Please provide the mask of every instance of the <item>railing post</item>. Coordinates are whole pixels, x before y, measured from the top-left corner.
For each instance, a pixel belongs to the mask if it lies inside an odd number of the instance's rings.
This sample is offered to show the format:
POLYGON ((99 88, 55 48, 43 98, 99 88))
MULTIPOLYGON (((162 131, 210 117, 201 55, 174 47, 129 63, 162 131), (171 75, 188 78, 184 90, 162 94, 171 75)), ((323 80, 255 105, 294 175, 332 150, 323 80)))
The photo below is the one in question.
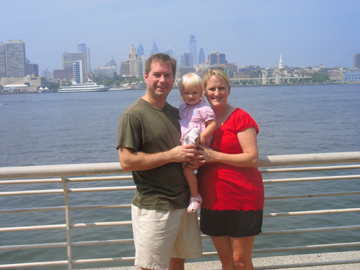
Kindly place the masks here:
POLYGON ((71 243, 70 223, 69 205, 69 201, 66 183, 66 179, 63 175, 61 178, 62 180, 62 184, 64 192, 65 205, 65 209, 66 227, 67 247, 67 252, 68 266, 68 270, 72 270, 72 262, 71 243))

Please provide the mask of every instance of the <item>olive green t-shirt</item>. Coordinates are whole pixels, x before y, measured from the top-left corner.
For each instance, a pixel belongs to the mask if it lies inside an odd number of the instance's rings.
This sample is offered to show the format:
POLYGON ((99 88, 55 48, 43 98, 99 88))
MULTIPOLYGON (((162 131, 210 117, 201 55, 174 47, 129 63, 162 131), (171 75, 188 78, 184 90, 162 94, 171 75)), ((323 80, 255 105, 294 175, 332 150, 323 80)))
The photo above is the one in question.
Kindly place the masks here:
MULTIPOLYGON (((125 110, 120 117, 118 125, 117 147, 131 148, 136 151, 147 153, 154 153, 166 151, 180 145, 180 126, 178 120, 178 109, 167 103, 163 109, 157 109, 149 103, 141 98, 139 98, 125 110)), ((189 190, 186 179, 183 174, 182 164, 173 162, 149 170, 137 171, 132 172, 136 188, 135 195, 131 203, 140 208, 156 210, 179 209, 187 207, 190 196, 189 190)))

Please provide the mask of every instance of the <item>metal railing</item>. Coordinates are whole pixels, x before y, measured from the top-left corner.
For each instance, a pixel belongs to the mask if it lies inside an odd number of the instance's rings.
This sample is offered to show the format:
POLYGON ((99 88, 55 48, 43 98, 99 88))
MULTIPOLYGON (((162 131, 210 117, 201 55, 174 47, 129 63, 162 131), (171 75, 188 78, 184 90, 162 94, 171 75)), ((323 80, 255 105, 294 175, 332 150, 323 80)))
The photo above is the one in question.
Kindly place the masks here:
MULTIPOLYGON (((120 239, 72 241, 72 230, 77 229, 116 226, 130 226, 132 221, 78 222, 72 223, 70 217, 72 211, 115 209, 123 209, 129 212, 130 204, 118 204, 74 205, 69 202, 69 194, 81 194, 95 192, 122 192, 135 189, 134 185, 82 187, 75 186, 80 183, 110 183, 107 181, 117 181, 132 180, 130 173, 122 170, 118 162, 111 163, 100 163, 69 165, 56 165, 21 167, 6 167, 0 168, 0 198, 2 202, 0 212, 1 220, 6 220, 6 215, 15 214, 65 212, 65 222, 60 224, 43 224, 20 226, 16 224, 0 228, 0 236, 6 233, 17 232, 59 230, 66 232, 66 242, 26 244, 12 244, 0 246, 0 258, 2 252, 37 249, 67 248, 66 259, 53 261, 29 262, 0 264, 0 269, 65 265, 71 270, 74 265, 115 262, 125 262, 134 260, 134 256, 122 257, 74 259, 72 249, 78 247, 117 244, 133 244, 133 239, 120 239), (9 203, 12 199, 26 196, 59 195, 62 202, 60 206, 31 207, 18 208, 14 207, 7 208, 9 203), (44 186, 61 185, 61 188, 44 188, 31 190, 30 185, 44 186), (5 190, 1 187, 12 187, 5 190)), ((360 152, 345 152, 341 153, 260 156, 259 169, 263 173, 265 186, 284 185, 289 189, 289 185, 323 181, 343 181, 347 180, 356 181, 360 180, 360 174, 345 174, 344 172, 352 171, 359 172, 360 166, 360 152), (293 177, 301 173, 306 173, 306 177, 293 177), (278 174, 290 177, 275 178, 278 174), (333 171, 336 175, 328 175, 333 171)), ((360 211, 359 202, 360 189, 358 184, 350 191, 338 191, 336 187, 334 191, 315 193, 289 194, 279 194, 280 191, 275 188, 266 191, 265 205, 271 204, 272 201, 286 201, 282 205, 292 205, 288 200, 314 199, 331 198, 340 196, 354 198, 351 202, 357 202, 347 208, 315 209, 304 209, 292 211, 264 213, 264 218, 293 218, 306 216, 353 213, 357 215, 360 211)), ((302 234, 356 230, 360 230, 359 217, 352 224, 338 225, 329 224, 325 227, 287 229, 277 230, 269 230, 264 226, 264 230, 260 237, 302 234)), ((355 249, 360 247, 359 237, 350 242, 281 247, 254 249, 254 253, 286 252, 325 249, 355 249)), ((216 256, 216 252, 204 252, 202 256, 216 256)), ((360 263, 360 259, 352 261, 344 261, 343 263, 360 263)), ((341 263, 340 261, 326 262, 326 265, 337 264, 341 263)), ((278 265, 277 268, 291 268, 291 265, 278 265)), ((305 262, 296 267, 309 266, 305 262)), ((266 269, 264 265, 255 269, 266 269)), ((209 237, 201 236, 204 240, 209 237)))

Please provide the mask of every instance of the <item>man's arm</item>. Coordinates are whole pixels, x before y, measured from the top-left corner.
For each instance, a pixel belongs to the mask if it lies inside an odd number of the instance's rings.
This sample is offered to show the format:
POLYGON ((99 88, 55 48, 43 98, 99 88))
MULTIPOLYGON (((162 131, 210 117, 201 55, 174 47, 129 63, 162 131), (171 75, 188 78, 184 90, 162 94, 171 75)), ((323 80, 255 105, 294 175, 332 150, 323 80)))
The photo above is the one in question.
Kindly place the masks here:
POLYGON ((133 170, 137 171, 146 170, 152 169, 166 164, 172 162, 190 162, 192 158, 196 156, 197 152, 195 144, 189 144, 175 147, 168 151, 150 154, 133 150, 134 149, 119 147, 118 150, 119 160, 123 170, 133 170))

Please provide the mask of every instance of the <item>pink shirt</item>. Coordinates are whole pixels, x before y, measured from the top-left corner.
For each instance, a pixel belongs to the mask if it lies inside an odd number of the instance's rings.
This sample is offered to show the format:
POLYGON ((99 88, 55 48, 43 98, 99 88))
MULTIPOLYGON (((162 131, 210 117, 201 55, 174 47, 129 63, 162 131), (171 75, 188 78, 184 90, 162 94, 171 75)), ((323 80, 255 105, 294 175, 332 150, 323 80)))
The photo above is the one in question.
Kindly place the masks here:
MULTIPOLYGON (((206 106, 204 100, 200 100, 197 104, 193 105, 189 105, 184 102, 180 104, 179 109, 179 122, 181 126, 181 142, 183 142, 184 137, 189 131, 195 127, 199 129, 200 133, 204 131, 206 127, 205 123, 210 120, 215 120, 215 115, 213 111, 210 107, 206 106)), ((212 137, 213 136, 209 136, 206 140, 206 145, 209 145, 212 137)))

